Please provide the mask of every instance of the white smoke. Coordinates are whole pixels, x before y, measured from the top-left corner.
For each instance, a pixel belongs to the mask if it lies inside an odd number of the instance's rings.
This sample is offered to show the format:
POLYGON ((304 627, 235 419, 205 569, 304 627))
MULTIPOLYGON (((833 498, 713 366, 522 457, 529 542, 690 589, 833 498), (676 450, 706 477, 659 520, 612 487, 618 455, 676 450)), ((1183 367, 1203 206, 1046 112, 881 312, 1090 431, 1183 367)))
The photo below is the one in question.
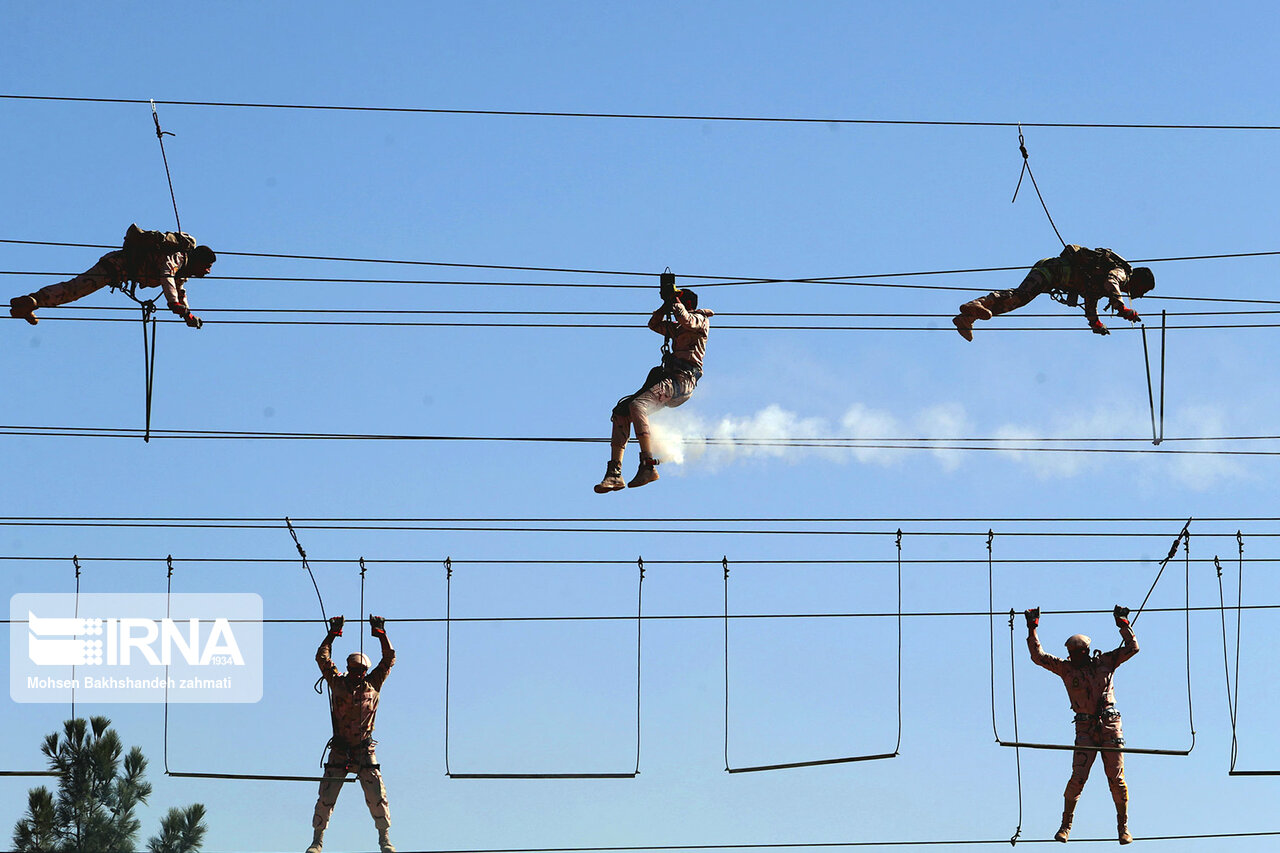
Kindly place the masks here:
MULTIPOLYGON (((1183 485, 1200 491, 1230 480, 1250 477, 1247 466, 1231 457, 1177 454, 1172 461, 1127 454, 1054 452, 1064 445, 1098 449, 1117 445, 1091 442, 1043 442, 1048 437, 1080 440, 1094 438, 1140 438, 1150 433, 1150 419, 1146 409, 1105 407, 1048 418, 1044 428, 1011 422, 981 431, 960 403, 936 404, 904 417, 860 403, 853 403, 835 423, 820 417, 805 417, 773 404, 747 416, 726 416, 711 422, 683 408, 661 410, 650 417, 655 455, 676 465, 696 465, 714 469, 748 459, 766 458, 797 462, 810 458, 887 467, 904 462, 917 453, 894 448, 912 438, 942 440, 944 444, 980 446, 962 439, 988 435, 997 439, 991 451, 968 451, 929 446, 927 451, 946 472, 994 455, 1024 466, 1040 479, 1068 478, 1122 464, 1137 464, 1146 479, 1172 477, 1183 485), (849 446, 829 443, 838 438, 866 440, 867 445, 849 446), (895 440, 878 445, 876 439, 895 440)), ((1187 409, 1167 418, 1167 435, 1187 437, 1228 434, 1225 420, 1218 410, 1207 408, 1187 409)), ((1220 449, 1216 442, 1165 444, 1166 449, 1195 450, 1220 449)), ((1127 449, 1143 449, 1143 444, 1128 442, 1118 446, 1127 449)))

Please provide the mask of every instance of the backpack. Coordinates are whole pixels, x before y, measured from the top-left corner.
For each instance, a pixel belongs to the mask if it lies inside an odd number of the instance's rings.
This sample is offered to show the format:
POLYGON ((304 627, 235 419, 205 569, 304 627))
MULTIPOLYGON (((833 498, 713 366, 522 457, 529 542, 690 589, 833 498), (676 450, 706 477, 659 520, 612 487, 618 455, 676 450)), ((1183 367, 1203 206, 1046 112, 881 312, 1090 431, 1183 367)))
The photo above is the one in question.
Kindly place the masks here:
POLYGON ((1128 262, 1109 248, 1091 249, 1071 244, 1065 247, 1060 256, 1069 262, 1073 272, 1090 277, 1096 274, 1103 275, 1108 271, 1118 267, 1122 269, 1128 274, 1132 272, 1132 268, 1128 262))
POLYGON ((127 268, 131 271, 138 270, 143 260, 156 255, 167 256, 172 254, 189 252, 198 245, 192 236, 184 232, 167 232, 141 229, 135 224, 131 224, 126 233, 122 248, 125 255, 127 268))

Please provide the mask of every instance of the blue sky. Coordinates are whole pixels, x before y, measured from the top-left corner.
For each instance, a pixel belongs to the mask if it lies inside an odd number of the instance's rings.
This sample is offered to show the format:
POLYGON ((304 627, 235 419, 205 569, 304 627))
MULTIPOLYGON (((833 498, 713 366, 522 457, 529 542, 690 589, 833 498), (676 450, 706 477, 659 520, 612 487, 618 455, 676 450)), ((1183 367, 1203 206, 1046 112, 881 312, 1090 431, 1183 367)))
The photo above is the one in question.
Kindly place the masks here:
MULTIPOLYGON (((945 319, 966 293, 797 283, 698 288, 716 314, 703 379, 691 403, 657 422, 670 452, 658 484, 601 498, 590 491, 608 455, 604 444, 137 440, 4 435, 2 516, 600 518, 611 533, 299 530, 330 612, 357 613, 359 556, 371 560, 365 607, 399 621, 444 615, 444 557, 454 558, 454 615, 634 615, 635 564, 574 565, 567 560, 646 561, 645 613, 715 616, 724 605, 720 557, 733 561, 730 604, 740 612, 896 612, 894 564, 812 565, 809 560, 895 559, 893 530, 904 528, 903 567, 905 611, 986 611, 985 529, 996 529, 995 556, 1034 562, 997 566, 995 609, 1095 610, 1140 601, 1181 522, 1022 525, 1074 536, 1018 537, 1002 517, 1240 518, 1274 516, 1273 459, 1165 451, 1272 449, 1270 442, 1165 443, 1157 453, 1117 454, 699 447, 696 437, 1138 438, 1151 432, 1140 336, 1115 319, 1111 337, 1090 336, 1079 313, 1045 300, 980 328, 967 345, 945 319), (852 522, 870 535, 752 535, 751 528, 808 529, 779 522, 693 525, 738 530, 712 536, 638 518, 974 518, 974 523, 852 522), (925 331, 815 331, 727 328, 806 323, 767 314, 823 312, 941 315, 886 323, 925 331)), ((212 277, 189 288, 206 328, 160 327, 153 425, 162 429, 605 438, 613 400, 633 390, 659 353, 643 319, 656 305, 656 274, 791 278, 1032 265, 1059 245, 1029 185, 1009 204, 1021 163, 1016 128, 724 123, 160 106, 182 225, 222 254, 212 277), (619 311, 621 329, 235 325, 216 309, 619 311), (253 258, 236 251, 651 272, 654 279, 253 258), (645 290, 245 281, 261 276, 653 284, 645 290)), ((0 94, 197 101, 941 121, 1274 125, 1276 12, 1264 4, 661 3, 228 4, 0 4, 0 94)), ((437 622, 391 622, 401 660, 386 687, 378 728, 397 845, 409 849, 1008 838, 1018 818, 1013 756, 991 743, 987 619, 955 616, 904 619, 902 757, 889 761, 730 777, 723 772, 723 626, 713 618, 645 622, 641 776, 634 781, 450 782, 443 766, 443 627, 437 622)), ((1037 181, 1066 240, 1140 258, 1275 251, 1275 132, 1027 128, 1037 181)), ((450 757, 454 769, 629 769, 634 763, 634 622, 459 624, 453 638, 450 757)), ((889 750, 897 734, 895 619, 735 621, 731 636, 731 752, 742 765, 889 750)), ((173 214, 148 106, 3 100, 1 240, 115 244, 129 223, 171 228, 173 214)), ((6 593, 71 591, 71 554, 82 556, 84 591, 163 591, 165 554, 183 591, 258 592, 270 619, 313 619, 319 608, 286 530, 0 527, 6 593)), ((3 425, 140 427, 143 369, 137 323, 64 322, 60 317, 127 315, 69 309, 3 325, 3 425)), ((1218 613, 1197 610, 1191 625, 1197 744, 1190 757, 1131 759, 1132 827, 1137 836, 1273 829, 1271 780, 1230 778, 1218 613)), ((265 696, 257 706, 178 707, 171 717, 170 769, 310 774, 328 733, 324 702, 311 692, 318 625, 269 625, 265 696)), ((1280 412, 1265 366, 1276 357, 1274 329, 1179 329, 1194 318, 1169 317, 1165 437, 1273 435, 1280 412)), ((315 792, 310 784, 163 780, 159 707, 100 707, 153 760, 154 810, 198 800, 210 806, 208 850, 273 851, 305 847, 315 792)), ((1153 612, 1138 625, 1144 652, 1119 673, 1119 699, 1133 745, 1186 745, 1185 627, 1179 613, 1153 612)), ((1273 299, 1276 257, 1154 263, 1158 296, 1273 299)), ((1240 766, 1280 766, 1262 659, 1277 630, 1263 611, 1245 620, 1240 766)), ((1192 605, 1217 604, 1211 555, 1232 556, 1242 526, 1250 559, 1269 559, 1273 522, 1193 524, 1192 605)), ((0 276, 14 295, 90 267, 100 250, 0 243, 0 276)), ((1024 838, 1051 836, 1070 762, 1064 752, 1022 754, 1024 838)), ((1070 735, 1062 687, 1027 662, 1016 634, 1020 731, 1030 741, 1070 735)), ((30 767, 66 708, 6 704, 3 767, 30 767)), ((340 799, 326 850, 369 850, 375 835, 351 786, 340 799)), ((1110 801, 1098 767, 1078 812, 1077 835, 1110 836, 1110 801)), ((1045 647, 1081 629, 1109 648, 1115 633, 1106 616, 1046 617, 1045 647)), ((979 292, 1021 281, 1009 271, 904 280, 979 292)), ((1006 624, 995 621, 1000 732, 1009 725, 1006 624)), ((0 826, 20 817, 27 781, 0 781, 0 826)), ((1268 306, 1146 299, 1143 314, 1268 306)), ((1181 566, 1173 565, 1149 606, 1182 606, 1181 566)), ((1276 603, 1264 563, 1247 578, 1250 601, 1276 603)), ((102 293, 82 304, 117 309, 124 297, 102 293)))

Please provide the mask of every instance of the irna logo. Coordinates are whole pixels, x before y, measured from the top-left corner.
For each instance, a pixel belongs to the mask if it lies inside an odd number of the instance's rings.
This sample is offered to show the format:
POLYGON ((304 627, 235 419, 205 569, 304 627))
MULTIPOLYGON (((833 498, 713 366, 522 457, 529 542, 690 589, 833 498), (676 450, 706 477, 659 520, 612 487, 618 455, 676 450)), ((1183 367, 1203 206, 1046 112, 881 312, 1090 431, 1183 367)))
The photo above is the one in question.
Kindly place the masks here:
POLYGON ((244 659, 228 618, 203 619, 91 618, 42 617, 28 610, 29 645, 28 655, 31 662, 43 666, 91 665, 128 666, 143 663, 153 666, 170 666, 178 660, 192 666, 227 665, 244 666, 244 659))

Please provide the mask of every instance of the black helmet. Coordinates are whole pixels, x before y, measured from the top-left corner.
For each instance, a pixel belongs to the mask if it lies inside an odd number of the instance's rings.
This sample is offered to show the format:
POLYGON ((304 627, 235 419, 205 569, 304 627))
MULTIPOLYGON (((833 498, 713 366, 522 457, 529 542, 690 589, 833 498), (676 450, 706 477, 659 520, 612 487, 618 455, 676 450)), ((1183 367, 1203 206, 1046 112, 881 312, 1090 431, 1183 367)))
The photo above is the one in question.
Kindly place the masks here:
POLYGON ((698 296, 694 291, 688 288, 682 288, 677 292, 677 296, 687 309, 691 311, 696 310, 698 303, 698 296))
POLYGON ((1146 267, 1137 267, 1132 270, 1124 289, 1132 297, 1136 298, 1141 297, 1154 289, 1155 285, 1154 275, 1151 269, 1146 267))
POLYGON ((216 255, 212 249, 205 245, 197 245, 187 253, 187 264, 194 266, 211 266, 216 260, 216 255))

